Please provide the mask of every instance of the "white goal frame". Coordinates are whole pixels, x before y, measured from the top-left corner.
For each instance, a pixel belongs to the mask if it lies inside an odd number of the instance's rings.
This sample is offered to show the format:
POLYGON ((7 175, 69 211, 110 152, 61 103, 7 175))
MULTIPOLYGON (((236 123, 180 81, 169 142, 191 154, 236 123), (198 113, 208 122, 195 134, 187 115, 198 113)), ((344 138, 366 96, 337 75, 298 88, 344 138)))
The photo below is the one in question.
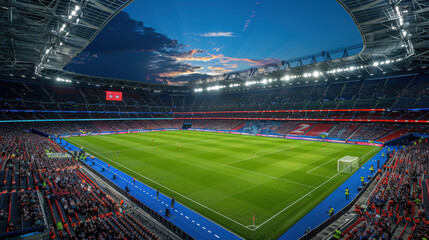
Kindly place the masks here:
POLYGON ((343 171, 347 172, 346 169, 350 167, 350 173, 351 173, 355 170, 353 169, 358 169, 360 166, 360 159, 359 157, 351 156, 345 156, 342 158, 338 159, 337 164, 337 170, 338 172, 343 171), (341 162, 345 164, 348 164, 348 166, 342 169, 340 169, 340 164, 341 162))

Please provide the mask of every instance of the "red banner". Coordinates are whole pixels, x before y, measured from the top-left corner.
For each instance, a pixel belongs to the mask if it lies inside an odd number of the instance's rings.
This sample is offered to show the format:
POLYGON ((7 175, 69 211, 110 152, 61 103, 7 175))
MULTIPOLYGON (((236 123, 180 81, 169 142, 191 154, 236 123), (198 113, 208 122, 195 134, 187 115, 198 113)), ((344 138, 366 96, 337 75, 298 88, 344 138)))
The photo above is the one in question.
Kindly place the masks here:
POLYGON ((122 101, 122 92, 108 91, 106 91, 106 100, 109 101, 122 101))

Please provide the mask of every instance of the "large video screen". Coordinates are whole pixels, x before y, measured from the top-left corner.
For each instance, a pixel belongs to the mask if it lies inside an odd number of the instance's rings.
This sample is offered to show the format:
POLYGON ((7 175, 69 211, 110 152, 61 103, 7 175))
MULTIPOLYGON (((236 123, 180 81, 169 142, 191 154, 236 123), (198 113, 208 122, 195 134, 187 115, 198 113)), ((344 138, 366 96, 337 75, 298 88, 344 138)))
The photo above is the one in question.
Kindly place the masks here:
POLYGON ((110 91, 106 91, 106 100, 111 101, 122 101, 122 92, 110 91))

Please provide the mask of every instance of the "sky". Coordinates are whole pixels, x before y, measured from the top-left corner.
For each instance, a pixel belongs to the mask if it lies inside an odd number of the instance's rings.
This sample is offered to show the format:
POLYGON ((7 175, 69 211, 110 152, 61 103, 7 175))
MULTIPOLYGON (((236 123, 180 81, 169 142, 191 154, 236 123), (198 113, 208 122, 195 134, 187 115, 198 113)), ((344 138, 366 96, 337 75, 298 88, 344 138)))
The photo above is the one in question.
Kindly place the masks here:
POLYGON ((352 19, 339 3, 334 0, 220 0, 213 1, 197 0, 159 0, 153 1, 135 0, 114 18, 106 26, 89 46, 66 67, 67 70, 90 75, 158 83, 164 82, 180 85, 192 80, 241 70, 289 59, 362 43, 361 35, 352 19))

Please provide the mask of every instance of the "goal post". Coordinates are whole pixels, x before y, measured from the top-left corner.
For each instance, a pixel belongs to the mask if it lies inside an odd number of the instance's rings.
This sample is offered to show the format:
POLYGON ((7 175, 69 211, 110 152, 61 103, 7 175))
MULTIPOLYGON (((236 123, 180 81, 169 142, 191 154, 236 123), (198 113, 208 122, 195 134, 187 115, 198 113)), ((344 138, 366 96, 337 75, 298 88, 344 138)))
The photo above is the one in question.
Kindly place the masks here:
POLYGON ((357 170, 360 166, 360 159, 359 157, 351 156, 345 156, 337 161, 337 171, 342 172, 352 173, 357 170))

